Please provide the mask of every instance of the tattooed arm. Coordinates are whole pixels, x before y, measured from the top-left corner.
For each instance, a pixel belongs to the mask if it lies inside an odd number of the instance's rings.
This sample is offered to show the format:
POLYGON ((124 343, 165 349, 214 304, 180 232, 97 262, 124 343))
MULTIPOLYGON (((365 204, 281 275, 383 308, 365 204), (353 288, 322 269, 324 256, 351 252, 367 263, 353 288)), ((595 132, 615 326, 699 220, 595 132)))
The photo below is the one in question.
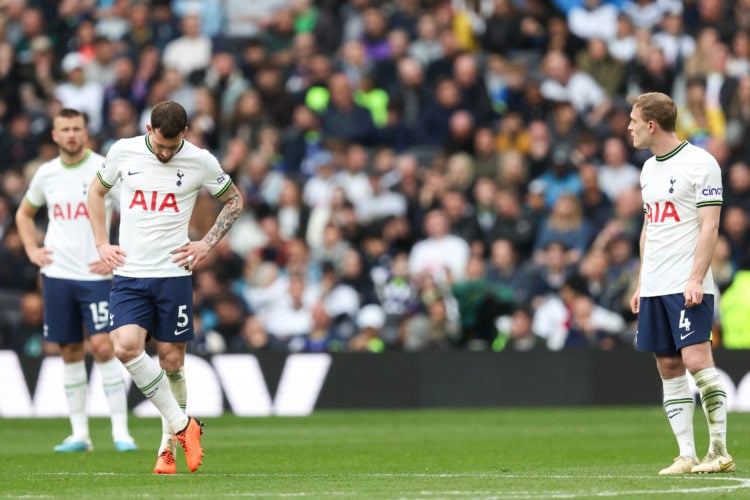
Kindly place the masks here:
POLYGON ((218 216, 216 221, 203 240, 212 249, 232 226, 241 213, 243 206, 242 198, 236 186, 234 184, 218 199, 225 204, 218 216))
POLYGON ((229 230, 242 212, 243 206, 242 198, 236 186, 232 185, 218 199, 224 203, 224 205, 217 218, 213 226, 202 240, 191 242, 171 251, 175 256, 172 260, 179 266, 189 270, 196 266, 222 238, 229 230))

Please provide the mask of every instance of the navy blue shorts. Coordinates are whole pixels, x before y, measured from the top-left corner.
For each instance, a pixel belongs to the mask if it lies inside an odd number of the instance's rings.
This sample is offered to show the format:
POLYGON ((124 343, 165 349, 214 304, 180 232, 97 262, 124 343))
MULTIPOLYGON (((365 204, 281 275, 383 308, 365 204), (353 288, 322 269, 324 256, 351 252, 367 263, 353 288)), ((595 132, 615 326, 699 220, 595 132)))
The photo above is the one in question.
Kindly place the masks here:
POLYGON ((110 296, 110 328, 113 330, 124 325, 135 324, 147 330, 148 336, 163 342, 180 342, 193 339, 193 293, 191 276, 160 278, 130 278, 116 275, 110 296))
POLYGON ((682 348, 689 345, 699 344, 711 340, 711 331, 714 313, 714 296, 709 294, 704 294, 702 303, 692 307, 684 307, 685 300, 683 294, 673 294, 662 296, 641 298, 636 339, 636 348, 662 355, 677 355, 682 348))
POLYGON ((45 340, 59 344, 80 343, 84 341, 84 325, 86 332, 90 335, 102 333, 108 333, 109 295, 112 283, 108 280, 84 281, 53 278, 42 275, 44 306, 44 329, 45 340))

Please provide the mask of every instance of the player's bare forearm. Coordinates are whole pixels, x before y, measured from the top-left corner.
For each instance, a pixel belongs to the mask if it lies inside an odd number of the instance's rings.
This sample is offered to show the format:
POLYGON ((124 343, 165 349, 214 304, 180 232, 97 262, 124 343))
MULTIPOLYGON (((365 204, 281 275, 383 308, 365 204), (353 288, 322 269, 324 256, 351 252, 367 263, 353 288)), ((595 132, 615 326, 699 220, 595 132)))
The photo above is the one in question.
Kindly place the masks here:
MULTIPOLYGON (((639 246, 641 265, 643 262, 645 253, 646 231, 647 233, 648 218, 644 214, 644 220, 642 226, 642 230, 640 236, 639 242, 639 246)), ((638 287, 640 287, 640 271, 638 274, 638 287)))
POLYGON ((219 199, 224 205, 212 227, 203 239, 203 240, 210 248, 214 247, 229 230, 242 212, 243 204, 241 195, 234 184, 219 199))
POLYGON ((109 191, 101 182, 97 176, 92 181, 89 187, 87 197, 87 208, 94 238, 97 248, 101 245, 109 242, 109 238, 106 226, 105 194, 109 191))
POLYGON ((30 204, 24 197, 16 213, 15 220, 18 233, 28 258, 32 263, 40 267, 44 267, 52 262, 50 256, 52 252, 48 248, 39 246, 36 234, 36 226, 34 220, 37 209, 30 204))
POLYGON ((710 266, 718 238, 718 233, 721 206, 707 206, 698 209, 698 215, 700 226, 700 231, 695 253, 695 257, 689 280, 698 283, 702 282, 710 266))

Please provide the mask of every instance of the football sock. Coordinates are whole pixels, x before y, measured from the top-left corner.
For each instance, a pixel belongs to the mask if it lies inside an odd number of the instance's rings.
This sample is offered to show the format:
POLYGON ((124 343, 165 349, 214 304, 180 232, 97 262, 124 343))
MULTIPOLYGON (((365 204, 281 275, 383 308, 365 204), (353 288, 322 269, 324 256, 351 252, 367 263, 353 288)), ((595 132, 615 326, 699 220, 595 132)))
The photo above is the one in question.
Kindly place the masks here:
POLYGON ((63 380, 65 392, 69 410, 69 417, 72 429, 72 433, 76 438, 85 439, 89 439, 89 429, 86 405, 88 387, 86 366, 84 360, 76 362, 64 363, 63 368, 63 380))
POLYGON ((121 369, 121 363, 115 358, 102 363, 97 363, 102 375, 102 382, 104 390, 110 410, 112 430, 112 436, 114 440, 120 440, 127 441, 131 438, 128 429, 128 418, 127 395, 125 383, 121 369))
MULTIPOLYGON (((176 370, 166 372, 172 392, 183 411, 186 411, 187 393, 187 388, 184 373, 184 366, 176 370)), ((169 424, 166 419, 162 416, 162 439, 159 450, 159 455, 167 448, 173 455, 176 451, 176 440, 174 440, 174 434, 171 432, 169 424)))
POLYGON ((185 428, 189 420, 180 407, 171 390, 164 372, 144 351, 140 355, 124 364, 136 385, 146 398, 150 399, 159 411, 166 419, 171 429, 175 433, 185 428))
POLYGON ((701 401, 703 409, 707 419, 709 432, 709 447, 708 452, 720 455, 727 455, 726 438, 727 397, 718 372, 713 366, 702 370, 694 374, 694 378, 701 394, 701 401))
POLYGON ((697 457, 695 448, 693 427, 694 399, 690 387, 687 373, 681 376, 670 379, 662 379, 663 389, 663 405, 671 427, 678 443, 680 456, 697 457))

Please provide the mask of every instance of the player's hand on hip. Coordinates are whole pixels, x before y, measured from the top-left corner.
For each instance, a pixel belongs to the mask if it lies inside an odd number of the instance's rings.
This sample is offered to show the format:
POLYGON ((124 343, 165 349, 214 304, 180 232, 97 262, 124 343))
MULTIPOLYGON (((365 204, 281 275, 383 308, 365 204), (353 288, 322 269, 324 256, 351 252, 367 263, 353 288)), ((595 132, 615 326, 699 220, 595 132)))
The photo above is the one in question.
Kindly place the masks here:
POLYGON ((89 263, 89 272, 93 274, 97 274, 104 275, 111 273, 113 269, 101 260, 97 260, 89 263))
POLYGON ((175 249, 170 252, 173 256, 172 262, 188 271, 192 271, 200 261, 208 255, 210 248, 206 243, 201 240, 197 241, 192 241, 182 246, 175 249))
POLYGON ((53 252, 49 248, 45 247, 40 247, 33 250, 29 253, 29 260, 34 264, 40 267, 47 266, 53 262, 51 256, 53 252))
POLYGON ((108 244, 102 244, 97 247, 102 262, 111 269, 115 269, 125 264, 125 259, 126 253, 120 246, 108 244))
POLYGON ((685 307, 692 307, 697 305, 701 303, 703 299, 703 294, 702 283, 691 280, 686 284, 685 290, 683 294, 685 299, 685 307))

